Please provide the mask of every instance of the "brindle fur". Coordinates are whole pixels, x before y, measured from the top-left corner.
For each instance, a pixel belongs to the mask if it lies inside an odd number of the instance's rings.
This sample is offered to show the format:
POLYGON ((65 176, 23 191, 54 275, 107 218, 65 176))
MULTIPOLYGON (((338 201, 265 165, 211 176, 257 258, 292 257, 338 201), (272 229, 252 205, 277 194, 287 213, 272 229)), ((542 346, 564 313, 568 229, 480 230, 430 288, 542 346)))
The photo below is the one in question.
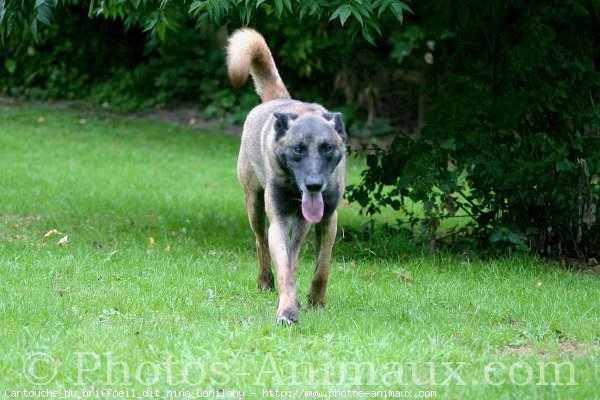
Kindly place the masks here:
POLYGON ((229 71, 237 71, 236 80, 240 80, 239 70, 249 71, 253 76, 257 90, 264 102, 250 111, 244 125, 238 162, 238 177, 244 192, 249 221, 256 238, 258 257, 258 287, 262 290, 274 290, 274 277, 270 266, 271 259, 275 266, 279 296, 276 323, 292 323, 298 320, 298 304, 296 282, 297 260, 301 245, 311 225, 304 219, 301 209, 301 190, 307 190, 308 181, 321 180, 324 211, 323 219, 316 226, 316 265, 308 296, 308 306, 313 307, 324 307, 326 303, 326 294, 331 256, 337 229, 337 205, 342 197, 344 189, 346 134, 339 113, 330 113, 320 105, 301 102, 289 98, 262 37, 255 31, 245 29, 235 33, 230 40, 228 59, 229 71), (251 65, 231 65, 237 60, 251 63, 251 65), (301 156, 295 152, 299 145, 304 149, 301 156), (273 97, 272 93, 279 93, 281 98, 273 97), (241 51, 249 52, 245 55, 235 54, 241 51), (267 230, 265 216, 270 222, 267 230))

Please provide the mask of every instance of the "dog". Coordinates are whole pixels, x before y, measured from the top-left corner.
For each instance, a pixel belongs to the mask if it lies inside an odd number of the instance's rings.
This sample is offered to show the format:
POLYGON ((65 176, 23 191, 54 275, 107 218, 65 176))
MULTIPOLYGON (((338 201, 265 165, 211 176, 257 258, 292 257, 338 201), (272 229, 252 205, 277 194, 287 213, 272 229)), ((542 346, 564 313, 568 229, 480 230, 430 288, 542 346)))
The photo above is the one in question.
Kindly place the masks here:
POLYGON ((274 290, 274 277, 270 265, 272 260, 275 266, 278 290, 278 305, 275 324, 289 324, 297 322, 299 306, 296 283, 297 261, 301 245, 311 225, 315 225, 316 237, 316 264, 308 295, 308 307, 325 308, 330 262, 337 229, 337 207, 345 189, 346 147, 347 136, 341 113, 330 112, 320 105, 293 100, 280 77, 271 53, 263 36, 253 29, 238 29, 229 39, 227 49, 227 65, 229 77, 234 87, 241 87, 252 76, 256 91, 263 102, 249 113, 244 124, 237 168, 238 178, 244 192, 250 225, 255 235, 258 258, 258 287, 262 290, 274 290), (267 231, 265 216, 270 221, 267 231))

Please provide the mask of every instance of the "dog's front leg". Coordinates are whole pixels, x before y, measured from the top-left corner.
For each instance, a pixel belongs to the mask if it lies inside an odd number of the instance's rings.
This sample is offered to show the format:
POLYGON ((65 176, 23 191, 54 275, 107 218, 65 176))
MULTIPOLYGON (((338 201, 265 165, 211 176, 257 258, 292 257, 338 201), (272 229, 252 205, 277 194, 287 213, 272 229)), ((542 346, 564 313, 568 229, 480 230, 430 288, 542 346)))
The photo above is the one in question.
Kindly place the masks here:
POLYGON ((279 295, 278 308, 276 318, 276 323, 293 323, 298 321, 298 305, 296 279, 297 261, 301 243, 309 229, 309 224, 303 219, 295 217, 289 217, 287 218, 274 218, 269 228, 268 238, 271 257, 275 265, 279 295))
POLYGON ((316 260, 316 265, 308 296, 308 305, 311 307, 324 307, 326 303, 326 293, 328 281, 329 269, 332 254, 332 250, 335 240, 337 229, 337 211, 334 211, 330 217, 323 220, 316 227, 316 245, 317 249, 316 260))
POLYGON ((292 323, 297 322, 298 318, 297 290, 296 285, 296 271, 295 264, 290 262, 289 252, 290 240, 288 234, 290 226, 281 220, 271 223, 268 233, 268 237, 270 253, 275 266, 278 289, 278 306, 276 318, 277 324, 282 323, 292 323))

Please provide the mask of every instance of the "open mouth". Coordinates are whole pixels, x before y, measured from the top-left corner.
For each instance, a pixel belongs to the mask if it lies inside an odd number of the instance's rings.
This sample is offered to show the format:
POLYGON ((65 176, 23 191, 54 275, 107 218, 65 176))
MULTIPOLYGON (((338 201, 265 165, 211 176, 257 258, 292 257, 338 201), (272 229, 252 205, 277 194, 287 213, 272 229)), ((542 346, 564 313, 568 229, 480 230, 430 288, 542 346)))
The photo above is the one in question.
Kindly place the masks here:
POLYGON ((302 213, 304 217, 309 223, 314 224, 319 223, 323 217, 324 210, 324 206, 323 197, 321 192, 314 192, 302 191, 302 213))

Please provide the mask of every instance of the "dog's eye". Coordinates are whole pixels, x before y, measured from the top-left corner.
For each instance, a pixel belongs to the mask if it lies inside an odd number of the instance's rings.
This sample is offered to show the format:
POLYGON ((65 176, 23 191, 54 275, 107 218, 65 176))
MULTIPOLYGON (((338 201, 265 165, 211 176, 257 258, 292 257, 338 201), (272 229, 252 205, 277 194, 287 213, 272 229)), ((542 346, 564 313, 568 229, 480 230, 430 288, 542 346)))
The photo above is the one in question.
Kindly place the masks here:
POLYGON ((328 154, 332 152, 334 150, 334 146, 330 145, 325 145, 323 148, 324 153, 328 154))
POLYGON ((304 149, 303 148, 302 146, 294 146, 292 149, 295 154, 302 154, 304 149))

